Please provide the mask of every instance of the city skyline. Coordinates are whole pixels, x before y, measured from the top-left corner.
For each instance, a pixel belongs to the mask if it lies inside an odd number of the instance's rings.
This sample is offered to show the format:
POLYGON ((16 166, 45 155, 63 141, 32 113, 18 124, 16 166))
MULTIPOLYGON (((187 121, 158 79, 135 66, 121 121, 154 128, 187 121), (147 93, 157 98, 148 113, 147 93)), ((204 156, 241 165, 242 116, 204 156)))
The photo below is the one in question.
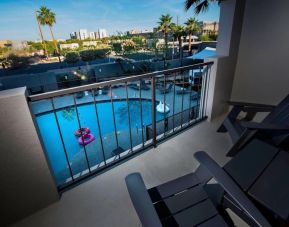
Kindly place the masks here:
MULTIPOLYGON (((179 23, 183 23, 188 17, 195 17, 201 21, 218 21, 219 17, 219 6, 216 4, 212 4, 208 11, 197 16, 192 9, 187 12, 184 9, 184 1, 178 2, 174 0, 163 1, 157 0, 146 1, 142 0, 136 2, 129 0, 110 1, 98 0, 97 2, 93 0, 86 0, 84 3, 76 0, 71 0, 55 1, 57 0, 46 1, 20 0, 16 2, 14 1, 2 0, 0 3, 0 8, 3 9, 0 21, 0 39, 21 40, 36 40, 40 38, 35 17, 35 10, 39 9, 43 4, 56 13, 56 24, 53 28, 57 39, 68 39, 71 32, 79 30, 81 28, 85 28, 91 32, 100 28, 105 28, 110 35, 116 34, 118 31, 125 32, 134 29, 151 29, 157 26, 158 19, 163 14, 169 13, 173 18, 174 23, 179 17, 179 23)), ((46 40, 49 39, 49 33, 46 27, 44 30, 46 40)))

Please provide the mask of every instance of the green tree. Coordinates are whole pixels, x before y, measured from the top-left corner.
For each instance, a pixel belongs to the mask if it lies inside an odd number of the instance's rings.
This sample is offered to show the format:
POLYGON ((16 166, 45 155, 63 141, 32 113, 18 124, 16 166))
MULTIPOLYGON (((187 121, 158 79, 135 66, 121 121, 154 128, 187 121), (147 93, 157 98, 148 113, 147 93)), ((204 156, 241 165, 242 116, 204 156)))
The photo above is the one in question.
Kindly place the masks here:
POLYGON ((86 50, 80 51, 80 54, 81 60, 86 61, 88 62, 96 59, 96 57, 94 51, 95 50, 89 49, 91 50, 86 50))
POLYGON ((188 19, 185 23, 187 32, 188 32, 189 36, 189 52, 191 56, 192 53, 192 43, 191 39, 194 32, 200 32, 201 30, 201 29, 198 22, 195 18, 192 17, 188 19))
POLYGON ((29 65, 29 61, 30 57, 23 55, 18 55, 14 53, 10 53, 6 58, 5 65, 9 65, 12 69, 16 69, 23 68, 27 67, 29 65))
POLYGON ((110 52, 112 50, 108 48, 105 48, 101 49, 96 49, 94 50, 94 54, 95 58, 102 58, 106 57, 110 52))
POLYGON ((59 51, 58 45, 53 32, 52 29, 53 26, 56 22, 56 14, 46 7, 44 6, 42 6, 38 12, 37 10, 38 15, 37 16, 38 21, 39 19, 40 24, 44 26, 47 25, 49 28, 52 38, 55 48, 57 54, 59 58, 59 60, 60 62, 59 51))
POLYGON ((131 40, 127 40, 123 43, 123 47, 124 53, 130 53, 135 50, 135 43, 131 40))
POLYGON ((182 40, 184 39, 182 39, 185 34, 186 34, 184 26, 180 25, 172 24, 171 27, 172 33, 173 31, 173 36, 178 40, 178 44, 179 48, 180 58, 182 58, 182 40))
POLYGON ((112 46, 112 50, 117 54, 122 54, 123 48, 122 49, 122 44, 118 42, 117 43, 113 43, 112 46))
POLYGON ((45 56, 48 57, 48 52, 47 54, 46 46, 45 42, 44 37, 41 26, 40 21, 39 22, 37 11, 35 13, 38 26, 41 38, 42 45, 44 53, 45 56))
POLYGON ((219 4, 223 1, 225 0, 186 0, 185 3, 185 9, 188 10, 193 6, 196 8, 194 9, 196 14, 200 14, 198 13, 203 12, 207 10, 209 6, 210 3, 217 2, 219 4))
POLYGON ((168 14, 166 15, 162 15, 159 19, 158 25, 159 24, 158 30, 162 32, 165 40, 165 57, 164 55, 165 59, 167 57, 168 43, 168 36, 169 32, 171 29, 171 25, 172 17, 168 14))
POLYGON ((65 56, 65 60, 68 64, 69 63, 73 64, 80 60, 80 57, 78 52, 74 51, 72 52, 67 52, 65 56))
POLYGON ((139 49, 143 48, 145 43, 144 42, 145 38, 142 36, 135 36, 133 37, 132 38, 133 43, 134 42, 137 49, 139 49))
POLYGON ((208 36, 210 35, 205 35, 207 34, 203 35, 200 37, 201 42, 202 41, 212 41, 210 37, 208 36))

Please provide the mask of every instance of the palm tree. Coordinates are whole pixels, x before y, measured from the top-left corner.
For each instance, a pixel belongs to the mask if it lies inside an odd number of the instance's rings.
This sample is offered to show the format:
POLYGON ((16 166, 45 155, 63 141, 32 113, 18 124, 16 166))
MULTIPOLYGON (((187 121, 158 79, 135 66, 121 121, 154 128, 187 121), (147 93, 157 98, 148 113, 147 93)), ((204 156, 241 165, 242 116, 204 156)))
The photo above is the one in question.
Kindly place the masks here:
POLYGON ((186 25, 186 29, 189 35, 189 53, 191 56, 192 52, 192 44, 191 39, 194 31, 195 32, 200 32, 200 30, 201 30, 197 20, 194 18, 193 17, 189 18, 185 23, 186 25))
POLYGON ((45 26, 46 25, 48 26, 50 31, 55 48, 55 50, 58 56, 60 62, 60 60, 59 51, 56 39, 55 38, 52 29, 53 26, 56 22, 56 14, 46 7, 44 6, 42 6, 38 12, 37 10, 38 15, 37 17, 41 25, 45 26))
POLYGON ((178 40, 179 50, 180 58, 182 58, 182 38, 185 34, 186 33, 185 30, 184 26, 180 25, 172 24, 171 27, 171 31, 172 29, 174 39, 177 39, 178 40))
POLYGON ((209 6, 209 4, 213 2, 217 2, 219 4, 223 1, 225 0, 186 0, 185 3, 185 9, 188 10, 194 5, 195 7, 195 13, 198 14, 201 12, 203 12, 207 10, 209 6))
POLYGON ((167 55, 168 43, 168 34, 171 29, 170 29, 172 17, 168 14, 166 15, 162 15, 159 20, 158 24, 159 24, 158 30, 163 32, 164 37, 165 41, 165 59, 167 55))
POLYGON ((42 30, 40 24, 39 20, 38 19, 37 11, 34 13, 36 14, 36 18, 38 25, 38 26, 40 33, 42 44, 44 52, 44 54, 46 57, 47 59, 48 55, 47 50, 46 51, 46 46, 42 30))

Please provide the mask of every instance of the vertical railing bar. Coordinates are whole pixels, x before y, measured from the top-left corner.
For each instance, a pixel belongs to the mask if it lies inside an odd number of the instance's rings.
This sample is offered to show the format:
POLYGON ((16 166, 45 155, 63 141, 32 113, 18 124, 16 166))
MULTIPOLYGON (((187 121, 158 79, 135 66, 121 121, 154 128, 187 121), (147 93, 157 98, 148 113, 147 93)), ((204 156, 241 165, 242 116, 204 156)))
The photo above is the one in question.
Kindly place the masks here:
POLYGON ((208 71, 209 69, 207 65, 206 70, 206 72, 204 86, 203 91, 204 89, 203 94, 203 102, 202 106, 203 104, 202 109, 203 109, 202 112, 203 110, 203 115, 202 117, 206 116, 205 115, 205 108, 206 96, 207 82, 208 71))
MULTIPOLYGON (((197 90, 198 97, 197 101, 197 105, 198 113, 197 112, 198 118, 200 118, 200 110, 201 112, 200 103, 201 99, 200 88, 200 81, 198 81, 197 90)), ((200 77, 199 75, 199 80, 203 78, 202 77, 201 67, 199 67, 199 71, 200 77)))
POLYGON ((208 96, 209 92, 208 94, 209 88, 210 79, 211 69, 211 65, 208 65, 209 69, 209 71, 207 79, 206 95, 206 102, 205 105, 207 109, 208 96))
POLYGON ((98 110, 96 102, 95 94, 95 90, 92 89, 92 92, 94 103, 96 115, 98 128, 99 134, 101 145, 103 157, 105 165, 106 165, 106 158, 105 156, 103 143, 102 139, 102 135, 100 125, 99 119, 98 110))
MULTIPOLYGON (((191 115, 192 111, 191 108, 192 94, 192 86, 194 75, 194 66, 192 69, 192 78, 190 86, 189 101, 189 120, 188 118, 189 121, 187 122, 191 123, 191 115)), ((189 80, 190 82, 190 77, 189 80)))
POLYGON ((200 102, 201 108, 201 116, 203 119, 204 115, 203 111, 204 105, 203 107, 204 101, 204 94, 205 80, 206 78, 204 78, 203 79, 203 75, 204 73, 204 77, 205 77, 204 69, 205 70, 207 70, 203 68, 202 78, 201 91, 201 104, 200 102))
POLYGON ((142 147, 144 147, 144 136, 143 127, 144 129, 143 124, 143 118, 142 113, 143 115, 142 102, 142 98, 141 85, 141 81, 140 79, 139 93, 140 107, 140 111, 141 125, 142 141, 142 147))
MULTIPOLYGON (((81 129, 81 125, 79 117, 79 114, 76 101, 75 94, 72 94, 75 108, 76 110, 76 114, 79 127, 79 129, 81 129)), ((87 146, 83 145, 85 156, 89 172, 90 173, 91 173, 90 166, 87 154, 86 147, 87 146)), ((82 130, 80 130, 81 134, 81 138, 84 145, 84 141, 83 134, 82 130)))
MULTIPOLYGON (((181 110, 181 129, 183 125, 183 106, 184 92, 184 87, 185 75, 183 75, 183 80, 182 89, 182 95, 181 110)), ((183 72, 181 73, 183 74, 183 72)))
POLYGON ((131 151, 133 151, 132 140, 131 128, 131 124, 130 109, 129 100, 128 93, 127 82, 125 82, 126 94, 127 107, 128 111, 128 117, 129 129, 130 139, 130 143, 131 151))
POLYGON ((57 126, 59 133, 61 141, 64 151, 65 156, 69 169, 70 174, 73 182, 74 180, 74 178, 70 164, 67 152, 64 141, 61 130, 58 118, 56 112, 54 103, 53 98, 50 98, 51 104, 52 104, 52 108, 56 121, 57 126))
MULTIPOLYGON (((116 125, 115 114, 113 99, 112 85, 110 85, 110 94, 112 107, 113 121, 114 125, 114 129, 116 141, 117 149, 119 146, 117 131, 116 125)), ((120 159, 120 154, 118 155, 119 157, 120 159)))
POLYGON ((174 87, 173 102, 173 133, 175 130, 175 92, 176 88, 175 90, 176 87, 176 83, 175 85, 176 81, 176 74, 178 73, 174 73, 174 87))
POLYGON ((153 77, 155 76, 151 77, 152 85, 152 136, 153 146, 156 147, 156 105, 155 107, 156 101, 156 92, 155 88, 156 90, 155 81, 155 77, 153 77))
POLYGON ((165 138, 166 128, 166 117, 167 119, 166 112, 166 76, 164 73, 164 99, 163 97, 164 105, 164 136, 165 138))

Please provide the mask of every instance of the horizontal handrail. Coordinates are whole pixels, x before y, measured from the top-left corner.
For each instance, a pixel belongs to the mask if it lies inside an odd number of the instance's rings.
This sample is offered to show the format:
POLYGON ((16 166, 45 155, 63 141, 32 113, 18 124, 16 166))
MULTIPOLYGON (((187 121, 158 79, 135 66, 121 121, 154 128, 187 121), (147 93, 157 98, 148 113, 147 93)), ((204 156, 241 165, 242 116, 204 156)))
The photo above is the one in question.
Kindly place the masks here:
POLYGON ((37 101, 50 98, 71 94, 83 91, 95 89, 97 88, 109 86, 132 81, 148 78, 154 77, 160 75, 160 74, 173 73, 177 72, 181 70, 187 70, 197 68, 202 66, 206 66, 213 65, 214 62, 210 62, 202 63, 186 66, 170 69, 143 74, 127 77, 101 82, 94 83, 71 88, 68 88, 55 91, 47 92, 45 93, 28 96, 29 101, 37 101))

